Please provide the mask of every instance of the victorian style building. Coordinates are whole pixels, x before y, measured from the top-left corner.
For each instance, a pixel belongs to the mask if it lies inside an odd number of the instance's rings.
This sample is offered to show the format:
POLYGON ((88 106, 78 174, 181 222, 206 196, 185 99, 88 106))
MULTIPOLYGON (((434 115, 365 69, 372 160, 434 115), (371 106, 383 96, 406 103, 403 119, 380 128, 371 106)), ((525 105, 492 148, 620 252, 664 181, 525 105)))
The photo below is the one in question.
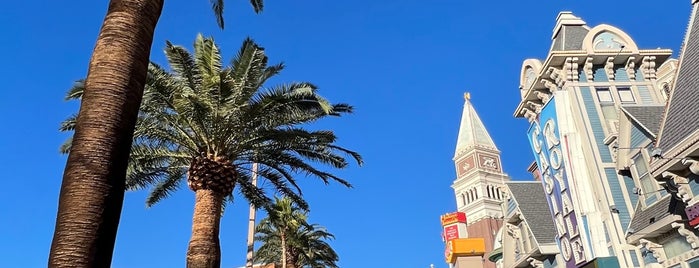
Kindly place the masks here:
MULTIPOLYGON (((545 60, 527 59, 522 64, 520 92, 522 100, 515 111, 515 117, 527 118, 531 124, 528 135, 541 176, 545 199, 555 226, 555 242, 558 246, 562 260, 557 267, 585 267, 605 263, 603 267, 642 267, 643 257, 637 246, 628 244, 626 238, 638 200, 635 182, 619 174, 616 153, 622 150, 617 141, 620 131, 620 118, 635 107, 662 105, 667 95, 658 83, 660 71, 658 67, 666 63, 673 52, 667 49, 639 49, 631 37, 618 28, 606 24, 590 27, 580 18, 569 12, 560 12, 553 31, 549 53, 545 60)), ((664 79, 671 81, 672 70, 662 73, 664 79)))

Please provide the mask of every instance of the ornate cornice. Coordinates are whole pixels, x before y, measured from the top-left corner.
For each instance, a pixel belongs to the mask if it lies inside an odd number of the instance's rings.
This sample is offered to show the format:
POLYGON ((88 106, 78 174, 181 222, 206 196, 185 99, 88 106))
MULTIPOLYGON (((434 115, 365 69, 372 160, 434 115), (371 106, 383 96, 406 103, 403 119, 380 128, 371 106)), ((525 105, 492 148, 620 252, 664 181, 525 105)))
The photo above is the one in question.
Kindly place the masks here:
POLYGON ((564 64, 563 70, 565 70, 565 75, 566 81, 575 82, 579 81, 579 74, 578 70, 579 66, 579 62, 578 64, 579 58, 577 57, 567 57, 564 64))
POLYGON ((526 259, 529 263, 531 267, 536 268, 544 268, 543 262, 534 258, 530 257, 526 259))
POLYGON ((607 57, 606 64, 605 62, 604 69, 610 81, 615 80, 614 61, 614 57, 607 57))
POLYGON ((649 81, 657 79, 656 78, 656 57, 654 56, 644 56, 642 59, 641 69, 643 73, 645 81, 649 81))
POLYGON ((635 66, 635 57, 631 56, 630 56, 627 61, 625 67, 629 80, 635 81, 634 80, 636 79, 635 66))
POLYGON ((587 81, 592 81, 594 80, 593 63, 593 59, 592 57, 588 57, 585 61, 583 68, 583 70, 586 76, 587 81))
POLYGON ((663 250, 663 246, 645 239, 640 239, 639 241, 640 245, 639 248, 648 250, 648 251, 652 253, 654 258, 658 261, 659 265, 665 262, 667 258, 663 250))
POLYGON ((699 237, 692 231, 686 228, 685 223, 673 222, 670 227, 677 229, 678 233, 681 235, 685 237, 686 241, 690 244, 693 250, 699 249, 699 237))

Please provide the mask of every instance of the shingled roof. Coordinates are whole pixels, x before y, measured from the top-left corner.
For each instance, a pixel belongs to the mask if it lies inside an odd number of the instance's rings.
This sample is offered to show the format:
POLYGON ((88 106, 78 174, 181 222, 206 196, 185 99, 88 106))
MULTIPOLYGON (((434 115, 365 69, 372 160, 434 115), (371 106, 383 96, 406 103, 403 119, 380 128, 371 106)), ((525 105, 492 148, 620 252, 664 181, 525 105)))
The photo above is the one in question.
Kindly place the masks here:
MULTIPOLYGON (((671 196, 666 196, 659 201, 644 209, 639 203, 636 208, 628 229, 637 232, 647 227, 653 223, 657 219, 662 219, 674 214, 670 207, 672 198, 671 196)), ((679 211, 674 212, 679 214, 679 211)))
POLYGON ((695 131, 699 129, 699 120, 695 120, 699 115, 699 17, 696 16, 698 3, 694 3, 692 9, 690 20, 679 61, 678 73, 675 85, 669 100, 668 106, 664 121, 660 131, 659 142, 659 147, 666 151, 678 145, 679 142, 695 131))
POLYGON ((664 111, 666 106, 662 105, 652 105, 654 106, 646 105, 641 106, 637 105, 630 106, 626 105, 622 107, 622 111, 628 115, 637 124, 649 131, 652 136, 657 136, 663 116, 664 111))
POLYGON ((555 243, 555 236, 556 230, 549 208, 548 202, 541 182, 526 182, 518 181, 516 182, 505 182, 508 188, 511 196, 517 203, 520 210, 535 238, 539 244, 555 243))

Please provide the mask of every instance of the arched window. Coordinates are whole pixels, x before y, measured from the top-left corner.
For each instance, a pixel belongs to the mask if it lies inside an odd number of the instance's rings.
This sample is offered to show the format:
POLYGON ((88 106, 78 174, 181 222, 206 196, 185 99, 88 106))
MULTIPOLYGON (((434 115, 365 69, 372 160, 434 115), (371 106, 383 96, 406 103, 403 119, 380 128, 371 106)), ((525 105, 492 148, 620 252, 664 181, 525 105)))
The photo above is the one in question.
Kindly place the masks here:
POLYGON ((463 192, 461 195, 462 206, 467 204, 467 199, 465 194, 463 192))
POLYGON ((497 199, 500 200, 501 200, 501 194, 499 186, 497 189, 496 187, 497 199))

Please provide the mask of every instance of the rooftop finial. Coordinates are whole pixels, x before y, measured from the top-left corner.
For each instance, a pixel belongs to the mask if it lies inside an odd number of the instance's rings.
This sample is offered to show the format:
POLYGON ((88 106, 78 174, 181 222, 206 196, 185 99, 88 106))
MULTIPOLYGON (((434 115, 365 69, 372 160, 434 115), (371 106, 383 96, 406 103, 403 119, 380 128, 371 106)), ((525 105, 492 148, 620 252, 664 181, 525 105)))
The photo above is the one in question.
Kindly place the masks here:
POLYGON ((464 92, 464 99, 466 100, 470 100, 471 98, 470 92, 466 92, 465 94, 464 92))

